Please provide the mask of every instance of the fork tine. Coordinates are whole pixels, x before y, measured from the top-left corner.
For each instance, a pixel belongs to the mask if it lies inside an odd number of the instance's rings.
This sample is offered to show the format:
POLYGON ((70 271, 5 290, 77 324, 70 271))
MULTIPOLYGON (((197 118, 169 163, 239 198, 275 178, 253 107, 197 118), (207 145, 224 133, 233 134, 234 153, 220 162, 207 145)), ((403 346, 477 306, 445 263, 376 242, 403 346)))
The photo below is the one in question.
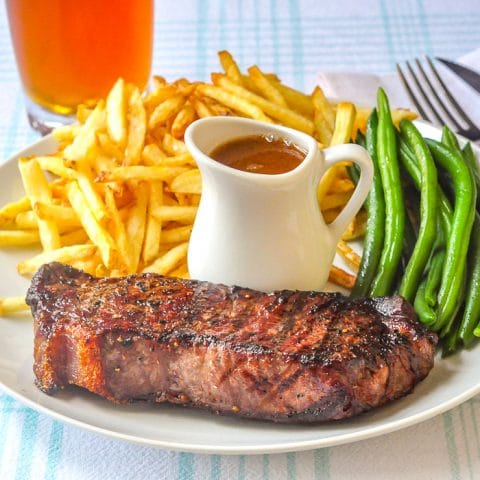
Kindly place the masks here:
POLYGON ((444 122, 437 110, 434 106, 430 100, 430 96, 426 93, 413 69, 407 60, 406 64, 409 71, 419 91, 428 105, 430 109, 437 121, 441 124, 445 123, 444 122))
POLYGON ((431 82, 419 60, 415 59, 416 64, 424 79, 428 85, 432 93, 436 100, 447 116, 456 128, 457 129, 461 129, 462 127, 454 116, 450 113, 450 109, 446 107, 445 103, 444 103, 434 87, 431 82))
POLYGON ((468 125, 472 128, 476 128, 476 127, 471 120, 457 102, 453 96, 450 91, 446 86, 438 72, 429 56, 426 56, 426 59, 431 69, 439 83, 442 87, 447 97, 457 112, 468 125))
POLYGON ((409 84, 407 81, 405 76, 399 64, 396 64, 398 74, 408 94, 415 105, 417 109, 420 114, 425 120, 429 120, 429 118, 419 101, 418 101, 409 84))

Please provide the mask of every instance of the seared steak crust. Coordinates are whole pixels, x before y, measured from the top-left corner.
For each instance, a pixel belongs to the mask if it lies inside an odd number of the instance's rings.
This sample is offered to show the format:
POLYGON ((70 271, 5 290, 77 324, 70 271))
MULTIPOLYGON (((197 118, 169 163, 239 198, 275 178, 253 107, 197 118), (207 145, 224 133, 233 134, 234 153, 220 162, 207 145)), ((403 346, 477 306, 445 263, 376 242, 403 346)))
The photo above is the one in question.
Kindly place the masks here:
POLYGON ((38 387, 48 394, 69 384, 81 386, 112 401, 121 403, 142 400, 200 406, 218 412, 283 422, 312 422, 347 418, 404 395, 432 369, 437 337, 417 322, 412 307, 400 297, 352 300, 339 294, 315 292, 281 291, 268 294, 248 289, 147 274, 118 278, 97 278, 56 262, 42 267, 32 280, 27 296, 35 321, 34 370, 38 387))

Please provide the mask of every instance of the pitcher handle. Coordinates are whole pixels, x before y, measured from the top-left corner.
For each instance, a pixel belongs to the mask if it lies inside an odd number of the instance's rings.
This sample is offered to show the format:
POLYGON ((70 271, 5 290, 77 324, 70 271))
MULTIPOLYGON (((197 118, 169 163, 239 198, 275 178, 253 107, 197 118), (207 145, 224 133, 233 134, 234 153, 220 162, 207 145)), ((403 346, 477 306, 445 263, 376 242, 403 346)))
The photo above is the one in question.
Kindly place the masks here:
POLYGON ((328 227, 333 237, 337 241, 346 229, 349 223, 359 211, 365 200, 369 192, 372 183, 373 175, 373 166, 372 161, 368 153, 363 147, 353 144, 344 144, 331 147, 324 150, 324 165, 325 171, 329 168, 338 163, 348 161, 352 161, 360 167, 360 178, 352 196, 339 215, 328 227))

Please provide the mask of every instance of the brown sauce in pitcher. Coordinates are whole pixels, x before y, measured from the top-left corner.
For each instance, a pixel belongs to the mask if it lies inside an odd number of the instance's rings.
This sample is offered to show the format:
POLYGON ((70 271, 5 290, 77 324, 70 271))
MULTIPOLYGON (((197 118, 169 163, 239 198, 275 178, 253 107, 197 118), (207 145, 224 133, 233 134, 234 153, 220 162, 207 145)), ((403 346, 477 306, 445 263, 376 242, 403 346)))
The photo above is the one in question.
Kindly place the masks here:
POLYGON ((219 162, 235 169, 253 173, 268 174, 272 175, 285 173, 294 169, 303 161, 306 155, 300 148, 283 138, 269 135, 253 135, 238 138, 223 144, 217 147, 210 153, 210 157, 219 162))

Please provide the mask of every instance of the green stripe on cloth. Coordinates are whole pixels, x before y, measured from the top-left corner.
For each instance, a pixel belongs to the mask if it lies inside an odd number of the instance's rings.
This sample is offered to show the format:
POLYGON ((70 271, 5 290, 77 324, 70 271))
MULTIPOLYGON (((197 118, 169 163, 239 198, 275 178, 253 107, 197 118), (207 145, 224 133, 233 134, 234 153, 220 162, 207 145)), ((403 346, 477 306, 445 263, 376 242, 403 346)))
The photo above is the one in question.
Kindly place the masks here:
POLYGON ((52 421, 52 423, 50 435, 48 448, 47 467, 45 475, 45 480, 55 480, 57 477, 57 471, 62 452, 63 440, 63 434, 64 428, 62 424, 56 421, 52 421))
POLYGON ((18 455, 19 459, 17 466, 15 478, 17 480, 26 480, 31 478, 31 470, 33 458, 33 450, 35 445, 39 414, 35 411, 28 409, 24 414, 23 424, 21 433, 19 449, 18 455))

